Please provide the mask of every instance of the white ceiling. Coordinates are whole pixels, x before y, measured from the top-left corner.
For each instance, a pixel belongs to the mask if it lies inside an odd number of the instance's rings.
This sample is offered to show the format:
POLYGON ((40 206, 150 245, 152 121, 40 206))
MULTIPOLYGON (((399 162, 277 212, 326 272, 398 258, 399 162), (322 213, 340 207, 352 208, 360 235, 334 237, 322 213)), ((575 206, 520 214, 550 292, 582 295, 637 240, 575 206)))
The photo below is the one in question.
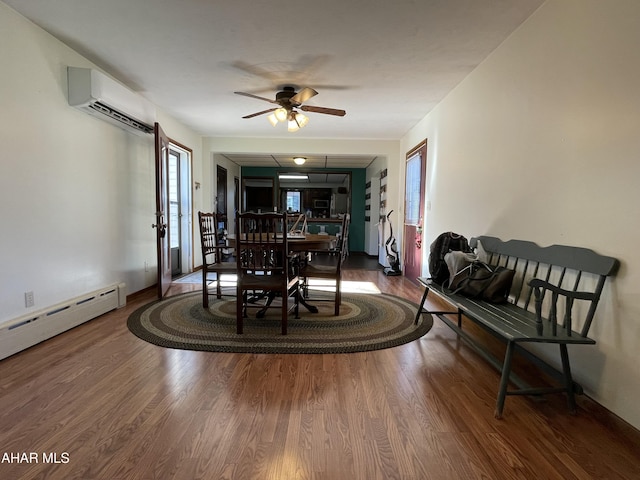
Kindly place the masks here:
POLYGON ((349 139, 400 139, 542 4, 544 0, 325 0, 319 1, 245 0, 1 0, 202 135, 220 137, 283 137, 349 139), (309 86, 320 92, 307 104, 347 110, 345 118, 309 112, 309 124, 298 132, 288 133, 284 124, 272 127, 264 115, 245 120, 240 117, 270 108, 270 103, 233 94, 238 90, 273 99, 282 85, 309 86))
POLYGON ((239 154, 224 154, 223 156, 229 160, 241 166, 270 167, 292 167, 308 171, 316 169, 353 168, 367 168, 377 157, 370 155, 299 155, 306 159, 304 166, 296 166, 293 160, 294 156, 290 155, 284 155, 266 154, 262 155, 250 154, 239 154))

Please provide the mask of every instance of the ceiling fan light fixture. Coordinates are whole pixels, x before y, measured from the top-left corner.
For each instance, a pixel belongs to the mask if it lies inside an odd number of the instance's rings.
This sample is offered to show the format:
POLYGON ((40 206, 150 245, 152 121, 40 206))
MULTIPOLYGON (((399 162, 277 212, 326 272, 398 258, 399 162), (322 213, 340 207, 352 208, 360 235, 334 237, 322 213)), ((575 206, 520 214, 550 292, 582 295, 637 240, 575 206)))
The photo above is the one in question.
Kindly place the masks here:
POLYGON ((306 161, 306 158, 304 157, 295 157, 293 160, 295 164, 299 165, 303 165, 306 161))
POLYGON ((274 114, 277 119, 277 120, 283 122, 287 120, 288 114, 287 110, 284 108, 279 108, 274 111, 273 116, 274 114))
POLYGON ((288 131, 291 132, 296 132, 300 128, 295 119, 292 119, 288 121, 288 131))
POLYGON ((297 113, 295 117, 295 119, 300 129, 301 128, 302 128, 308 124, 309 120, 309 118, 305 115, 301 113, 297 113))
POLYGON ((313 88, 305 87, 296 92, 295 87, 291 86, 284 86, 281 91, 277 92, 274 100, 249 93, 237 91, 233 93, 240 95, 277 104, 281 107, 275 109, 272 108, 241 117, 247 119, 272 112, 267 118, 271 125, 275 127, 280 122, 288 121, 288 132, 294 132, 304 127, 308 124, 309 120, 307 116, 299 112, 298 109, 307 112, 312 112, 329 115, 340 116, 344 116, 346 111, 338 109, 307 105, 303 105, 306 101, 318 94, 313 88))

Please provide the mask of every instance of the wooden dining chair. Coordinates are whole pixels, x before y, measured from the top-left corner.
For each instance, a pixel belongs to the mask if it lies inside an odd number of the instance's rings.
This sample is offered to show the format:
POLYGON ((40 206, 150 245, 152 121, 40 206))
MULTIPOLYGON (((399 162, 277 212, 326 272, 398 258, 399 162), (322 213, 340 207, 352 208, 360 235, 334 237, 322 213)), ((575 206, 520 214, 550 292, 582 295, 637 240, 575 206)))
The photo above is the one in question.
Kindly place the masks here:
POLYGON ((227 249, 226 243, 224 239, 224 229, 219 227, 223 222, 222 216, 215 213, 210 213, 198 212, 199 224, 203 263, 202 270, 203 298, 203 307, 208 309, 209 305, 210 286, 215 283, 215 294, 218 299, 222 298, 221 279, 222 274, 229 274, 231 275, 236 273, 236 263, 233 261, 227 261, 225 253, 227 249), (210 279, 210 274, 215 275, 215 279, 210 279))
POLYGON ((332 300, 321 299, 315 298, 311 299, 314 303, 318 301, 333 301, 335 305, 334 314, 339 315, 341 300, 341 279, 342 267, 348 253, 348 249, 350 218, 350 214, 345 214, 342 222, 341 235, 338 237, 335 248, 326 250, 314 250, 312 260, 301 265, 299 273, 302 283, 302 291, 305 298, 309 298, 309 283, 310 279, 318 279, 331 280, 335 281, 335 294, 332 300))
POLYGON ((287 233, 287 213, 236 213, 236 232, 235 239, 237 266, 237 334, 243 334, 243 321, 249 309, 258 307, 263 313, 266 308, 272 308, 272 302, 278 295, 281 299, 282 334, 286 336, 288 316, 292 309, 298 316, 299 278, 288 250, 287 233))

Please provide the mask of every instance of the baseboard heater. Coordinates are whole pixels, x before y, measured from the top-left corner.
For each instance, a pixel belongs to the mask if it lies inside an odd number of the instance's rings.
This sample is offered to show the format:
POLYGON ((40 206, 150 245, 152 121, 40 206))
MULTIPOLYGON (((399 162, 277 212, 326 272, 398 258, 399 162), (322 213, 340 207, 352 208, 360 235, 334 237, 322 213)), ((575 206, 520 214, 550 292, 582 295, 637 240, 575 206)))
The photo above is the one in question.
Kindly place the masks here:
POLYGON ((126 302, 126 286, 121 282, 69 300, 40 311, 33 312, 0 325, 0 359, 3 359, 97 317, 112 310, 125 306, 126 302))

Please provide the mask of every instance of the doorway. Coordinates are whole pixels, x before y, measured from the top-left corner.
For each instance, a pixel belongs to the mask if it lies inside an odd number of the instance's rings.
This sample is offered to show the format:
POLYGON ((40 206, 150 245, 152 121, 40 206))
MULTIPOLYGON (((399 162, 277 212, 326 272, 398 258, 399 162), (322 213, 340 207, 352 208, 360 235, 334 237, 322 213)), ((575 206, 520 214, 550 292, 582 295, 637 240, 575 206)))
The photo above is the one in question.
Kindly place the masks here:
POLYGON ((169 233, 171 256, 171 278, 193 271, 192 246, 192 205, 191 182, 191 155, 189 150, 171 142, 169 150, 168 166, 169 212, 169 233))
POLYGON ((269 177, 242 177, 242 203, 241 207, 243 212, 272 212, 275 206, 274 185, 274 179, 269 177))
POLYGON ((215 203, 216 207, 215 209, 217 214, 224 224, 224 229, 228 229, 229 224, 228 223, 227 196, 227 170, 219 165, 217 165, 216 174, 216 198, 215 203))
POLYGON ((417 278, 421 276, 422 268, 422 240, 426 175, 426 162, 427 144, 426 140, 407 153, 406 160, 405 183, 405 212, 403 238, 404 248, 403 248, 404 277, 417 284, 417 278))

